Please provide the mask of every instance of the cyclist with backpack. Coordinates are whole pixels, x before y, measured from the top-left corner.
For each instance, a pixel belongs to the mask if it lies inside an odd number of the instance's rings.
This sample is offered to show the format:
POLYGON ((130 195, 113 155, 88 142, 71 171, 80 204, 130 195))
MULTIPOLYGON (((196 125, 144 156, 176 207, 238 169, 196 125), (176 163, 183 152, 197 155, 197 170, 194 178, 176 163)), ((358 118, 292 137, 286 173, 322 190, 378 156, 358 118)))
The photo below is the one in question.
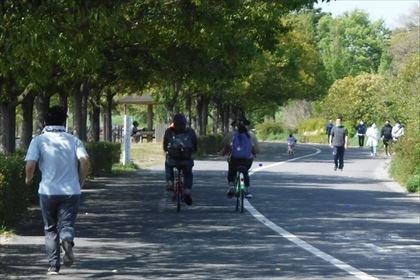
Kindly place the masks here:
POLYGON ((244 173, 244 182, 246 189, 246 198, 252 198, 252 194, 248 190, 250 183, 249 175, 248 171, 251 167, 255 156, 259 151, 257 139, 253 133, 249 131, 247 127, 250 123, 248 120, 242 117, 231 123, 235 128, 233 132, 227 134, 221 143, 223 148, 222 153, 224 155, 228 155, 228 176, 227 176, 229 188, 227 194, 228 198, 232 198, 234 194, 234 184, 236 172, 240 166, 246 169, 244 173))
POLYGON ((163 148, 166 154, 165 169, 167 185, 167 191, 173 191, 174 187, 174 167, 181 168, 184 178, 184 200, 187 205, 192 205, 192 199, 191 192, 193 181, 192 167, 195 165, 191 155, 197 151, 197 139, 195 131, 191 128, 187 126, 187 122, 185 116, 181 114, 176 114, 173 119, 173 122, 165 132, 163 142, 163 148))
POLYGON ((288 155, 294 155, 294 151, 297 141, 297 139, 292 135, 294 134, 289 134, 289 137, 287 138, 288 150, 288 155))

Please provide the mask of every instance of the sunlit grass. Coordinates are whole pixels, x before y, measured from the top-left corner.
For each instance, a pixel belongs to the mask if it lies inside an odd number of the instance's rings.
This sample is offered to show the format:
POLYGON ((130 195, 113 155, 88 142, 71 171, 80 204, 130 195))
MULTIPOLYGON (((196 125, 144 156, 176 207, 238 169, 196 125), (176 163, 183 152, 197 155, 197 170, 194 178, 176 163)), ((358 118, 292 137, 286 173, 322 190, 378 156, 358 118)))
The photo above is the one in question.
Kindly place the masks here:
POLYGON ((165 161, 165 155, 162 148, 162 143, 158 143, 154 142, 150 143, 145 142, 141 143, 132 143, 131 148, 131 158, 136 165, 141 169, 145 169, 156 166, 163 166, 165 161))
POLYGON ((120 163, 116 164, 115 163, 112 167, 112 174, 116 174, 117 175, 122 173, 131 172, 139 169, 139 168, 135 163, 131 163, 127 165, 124 165, 120 163))
POLYGON ((11 236, 15 233, 13 229, 9 229, 5 226, 4 225, 0 225, 0 236, 5 237, 6 237, 6 238, 11 236))

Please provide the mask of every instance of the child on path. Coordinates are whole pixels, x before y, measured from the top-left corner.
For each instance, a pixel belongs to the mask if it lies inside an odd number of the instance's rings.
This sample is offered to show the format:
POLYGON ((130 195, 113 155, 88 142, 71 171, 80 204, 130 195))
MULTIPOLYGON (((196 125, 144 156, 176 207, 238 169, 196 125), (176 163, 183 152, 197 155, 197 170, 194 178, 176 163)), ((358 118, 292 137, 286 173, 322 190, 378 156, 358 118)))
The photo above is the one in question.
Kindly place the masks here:
POLYGON ((292 135, 294 134, 289 134, 289 137, 287 138, 288 148, 288 155, 294 155, 294 149, 297 142, 297 139, 292 135))

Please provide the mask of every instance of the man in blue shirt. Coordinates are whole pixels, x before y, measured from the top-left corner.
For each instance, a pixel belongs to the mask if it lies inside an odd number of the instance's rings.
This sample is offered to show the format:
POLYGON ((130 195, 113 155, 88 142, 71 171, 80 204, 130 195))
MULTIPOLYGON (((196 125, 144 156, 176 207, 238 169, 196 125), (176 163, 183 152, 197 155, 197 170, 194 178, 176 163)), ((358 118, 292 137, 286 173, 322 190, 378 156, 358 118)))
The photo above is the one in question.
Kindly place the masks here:
POLYGON ((63 259, 64 266, 71 266, 74 260, 74 256, 72 248, 74 245, 74 225, 77 214, 80 201, 81 190, 88 172, 89 166, 88 155, 82 143, 77 137, 65 132, 66 112, 63 107, 56 106, 49 108, 46 118, 46 125, 41 134, 32 139, 25 158, 26 164, 26 184, 31 185, 35 169, 38 163, 42 175, 42 179, 40 183, 38 192, 44 225, 46 248, 49 264, 48 275, 58 274, 60 269, 60 241, 65 253, 63 259))

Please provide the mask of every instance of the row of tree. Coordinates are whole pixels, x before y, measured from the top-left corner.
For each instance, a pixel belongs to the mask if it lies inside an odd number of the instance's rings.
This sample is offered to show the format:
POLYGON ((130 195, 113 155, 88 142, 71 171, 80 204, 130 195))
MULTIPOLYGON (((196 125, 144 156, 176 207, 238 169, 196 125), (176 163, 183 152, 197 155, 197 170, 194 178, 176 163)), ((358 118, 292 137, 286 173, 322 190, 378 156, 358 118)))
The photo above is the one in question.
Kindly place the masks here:
POLYGON ((202 1, 194 0, 156 1, 125 1, 121 3, 113 1, 3 1, 1 5, 0 54, 0 136, 2 151, 9 153, 15 150, 16 116, 22 119, 21 146, 24 150, 31 140, 34 128, 42 126, 46 109, 52 103, 69 106, 73 116, 73 131, 83 140, 87 140, 87 126, 89 122, 92 140, 99 141, 100 117, 103 113, 105 140, 111 140, 111 117, 116 95, 149 91, 170 115, 179 111, 187 112, 190 120, 195 118, 200 134, 205 134, 209 111, 217 128, 224 132, 229 129, 229 117, 245 112, 257 122, 277 111, 279 107, 290 99, 316 100, 325 95, 333 83, 347 76, 353 76, 363 73, 378 73, 391 67, 391 57, 388 52, 390 34, 381 21, 372 23, 365 12, 356 11, 337 18, 312 8, 314 0, 289 1, 285 3, 266 1, 202 1), (35 107, 36 121, 32 121, 35 107))
MULTIPOLYGON (((389 34, 389 39, 383 40, 385 46, 381 63, 373 55, 369 61, 377 61, 377 71, 369 71, 365 69, 354 73, 350 70, 346 75, 335 80, 321 104, 323 115, 330 116, 342 115, 345 119, 354 121, 363 120, 369 123, 376 122, 379 126, 386 120, 399 121, 417 131, 418 119, 418 106, 420 75, 419 66, 420 60, 420 40, 418 36, 420 29, 419 17, 420 15, 418 7, 405 17, 405 21, 402 26, 389 34)), ((368 56, 360 61, 368 61, 368 56)), ((364 64, 358 62, 359 66, 364 64)), ((370 41, 367 37, 365 41, 370 41)))
POLYGON ((63 0, 43 1, 23 0, 3 0, 0 5, 0 134, 1 150, 9 154, 15 150, 16 115, 22 118, 21 148, 27 147, 34 131, 33 123, 34 107, 37 112, 35 126, 42 126, 46 109, 52 102, 71 107, 74 118, 74 131, 82 140, 86 140, 88 118, 94 141, 99 139, 99 123, 101 111, 105 114, 106 140, 111 140, 111 116, 114 97, 118 94, 127 94, 149 90, 173 113, 181 109, 197 115, 200 133, 204 134, 210 105, 216 109, 226 128, 230 111, 237 113, 252 107, 263 115, 289 98, 296 96, 304 97, 322 93, 319 89, 306 90, 315 85, 318 63, 310 52, 301 52, 304 44, 310 42, 311 38, 295 32, 285 16, 303 8, 311 8, 315 0, 279 1, 262 1, 240 0, 218 1, 184 0, 148 1, 133 0, 129 1, 63 0))

